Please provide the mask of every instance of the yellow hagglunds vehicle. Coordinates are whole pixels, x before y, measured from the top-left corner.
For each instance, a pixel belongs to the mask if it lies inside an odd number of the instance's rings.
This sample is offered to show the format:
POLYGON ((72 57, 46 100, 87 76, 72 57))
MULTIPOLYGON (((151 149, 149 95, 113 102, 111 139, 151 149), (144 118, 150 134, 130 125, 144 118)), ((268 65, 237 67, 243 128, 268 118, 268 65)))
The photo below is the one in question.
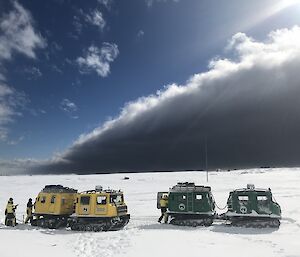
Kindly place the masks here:
POLYGON ((91 231, 102 231, 117 230, 121 229, 129 222, 130 216, 127 212, 127 206, 124 201, 123 191, 119 191, 107 189, 108 190, 103 190, 102 187, 96 187, 96 189, 94 190, 87 191, 77 194, 75 212, 70 216, 69 221, 70 226, 72 230, 91 231))
POLYGON ((35 202, 33 214, 34 218, 31 223, 34 226, 38 226, 48 228, 57 228, 69 226, 72 230, 91 231, 102 231, 117 230, 121 229, 129 222, 130 216, 127 212, 127 206, 124 201, 124 196, 122 191, 110 190, 103 190, 101 186, 96 186, 95 190, 91 190, 80 193, 77 190, 59 185, 47 185, 38 195, 35 202))

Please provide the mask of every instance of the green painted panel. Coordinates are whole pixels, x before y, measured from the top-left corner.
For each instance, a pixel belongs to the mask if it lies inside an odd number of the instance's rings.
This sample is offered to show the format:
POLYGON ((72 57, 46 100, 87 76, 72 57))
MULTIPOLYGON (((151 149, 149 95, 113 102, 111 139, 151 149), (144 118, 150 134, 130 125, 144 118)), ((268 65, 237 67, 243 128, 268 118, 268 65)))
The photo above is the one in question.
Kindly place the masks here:
POLYGON ((209 192, 170 192, 169 195, 169 204, 168 208, 170 212, 183 212, 181 213, 190 212, 209 212, 214 210, 214 202, 209 192))
POLYGON ((234 191, 230 193, 229 197, 227 202, 229 211, 233 211, 239 214, 249 214, 255 212, 258 214, 273 214, 280 215, 281 213, 280 207, 277 203, 272 200, 272 195, 271 191, 259 191, 251 190, 253 191, 243 191, 234 191))

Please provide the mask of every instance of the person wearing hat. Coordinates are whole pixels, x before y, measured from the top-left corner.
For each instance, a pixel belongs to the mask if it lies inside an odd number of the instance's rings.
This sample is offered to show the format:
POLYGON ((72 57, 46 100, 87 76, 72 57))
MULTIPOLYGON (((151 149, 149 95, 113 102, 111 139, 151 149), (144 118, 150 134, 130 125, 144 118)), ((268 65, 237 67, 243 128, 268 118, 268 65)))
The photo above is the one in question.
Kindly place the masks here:
POLYGON ((27 204, 27 208, 26 210, 27 216, 25 220, 25 224, 29 223, 27 222, 30 221, 30 224, 32 222, 33 218, 32 212, 33 206, 32 200, 30 197, 27 204))
POLYGON ((5 225, 8 226, 15 226, 17 224, 16 221, 15 211, 18 205, 14 205, 13 202, 13 198, 9 198, 5 211, 5 225), (12 222, 9 222, 10 221, 12 222))
POLYGON ((161 211, 161 215, 158 220, 158 221, 160 224, 162 220, 164 217, 164 223, 167 223, 168 221, 167 206, 168 208, 168 195, 166 194, 164 194, 160 200, 159 203, 160 203, 161 211))

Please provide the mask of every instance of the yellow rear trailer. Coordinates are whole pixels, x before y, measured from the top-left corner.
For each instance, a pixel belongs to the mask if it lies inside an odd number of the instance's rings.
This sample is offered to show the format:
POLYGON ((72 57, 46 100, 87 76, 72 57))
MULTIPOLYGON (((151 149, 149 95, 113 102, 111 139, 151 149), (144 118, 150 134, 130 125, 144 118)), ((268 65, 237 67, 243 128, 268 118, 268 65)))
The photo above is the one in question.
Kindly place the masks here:
POLYGON ((33 216, 35 217, 31 224, 35 226, 38 226, 50 228, 56 228, 66 226, 68 221, 69 216, 74 213, 74 205, 77 195, 77 190, 59 185, 47 185, 38 195, 35 202, 34 207, 34 211, 33 216))

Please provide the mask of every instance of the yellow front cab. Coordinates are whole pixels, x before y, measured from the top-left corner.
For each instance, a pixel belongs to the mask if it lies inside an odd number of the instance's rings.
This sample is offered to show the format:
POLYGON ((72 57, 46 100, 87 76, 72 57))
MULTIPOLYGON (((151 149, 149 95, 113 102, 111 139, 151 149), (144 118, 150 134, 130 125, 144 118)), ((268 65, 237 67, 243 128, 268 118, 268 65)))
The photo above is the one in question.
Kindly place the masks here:
POLYGON ((71 217, 71 229, 76 230, 92 230, 96 231, 103 230, 115 230, 119 229, 123 227, 128 223, 130 216, 127 212, 127 206, 124 201, 124 196, 122 191, 112 190, 109 189, 105 190, 98 186, 95 190, 91 190, 80 193, 77 196, 76 202, 75 213, 71 217))

